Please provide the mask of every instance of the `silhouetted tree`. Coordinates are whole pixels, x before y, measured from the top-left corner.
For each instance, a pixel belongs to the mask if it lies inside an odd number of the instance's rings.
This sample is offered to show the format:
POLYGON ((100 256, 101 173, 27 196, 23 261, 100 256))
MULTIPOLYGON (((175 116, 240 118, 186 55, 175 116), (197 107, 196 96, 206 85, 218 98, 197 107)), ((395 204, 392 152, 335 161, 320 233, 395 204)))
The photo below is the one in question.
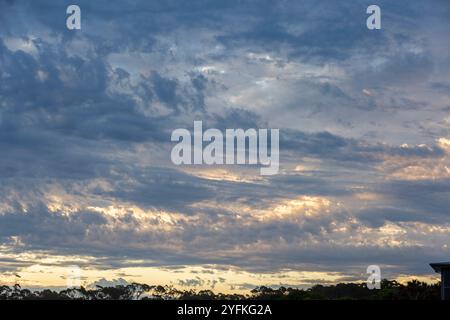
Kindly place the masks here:
POLYGON ((13 286, 0 286, 0 300, 9 299, 18 300, 118 300, 159 299, 210 300, 239 300, 252 299, 275 300, 337 300, 341 299, 388 300, 440 300, 440 284, 429 284, 415 280, 409 281, 405 285, 394 281, 382 279, 380 290, 369 290, 364 283, 342 283, 327 286, 321 285, 316 285, 308 289, 288 288, 284 287, 274 288, 263 286, 257 287, 250 291, 250 295, 215 293, 210 290, 180 290, 171 286, 152 286, 144 284, 134 283, 125 286, 105 287, 99 286, 89 289, 83 287, 77 288, 71 288, 58 292, 47 289, 32 292, 28 289, 22 289, 18 283, 13 286))

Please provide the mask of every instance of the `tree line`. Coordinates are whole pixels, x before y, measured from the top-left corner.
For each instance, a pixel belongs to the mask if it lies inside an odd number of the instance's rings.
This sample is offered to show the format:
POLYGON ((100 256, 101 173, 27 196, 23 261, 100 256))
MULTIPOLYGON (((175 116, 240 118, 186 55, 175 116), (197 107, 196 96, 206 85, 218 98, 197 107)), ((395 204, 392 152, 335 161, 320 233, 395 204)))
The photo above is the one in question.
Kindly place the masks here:
POLYGON ((316 285, 307 289, 284 287, 274 288, 263 286, 257 287, 246 294, 233 294, 215 293, 210 290, 181 290, 171 286, 150 285, 137 283, 107 287, 97 286, 93 288, 71 288, 60 291, 46 289, 35 291, 23 288, 18 283, 13 286, 0 285, 0 300, 140 300, 148 299, 171 300, 440 300, 440 283, 429 284, 415 280, 402 284, 394 280, 383 279, 381 283, 381 290, 368 290, 365 283, 341 283, 334 285, 316 285))

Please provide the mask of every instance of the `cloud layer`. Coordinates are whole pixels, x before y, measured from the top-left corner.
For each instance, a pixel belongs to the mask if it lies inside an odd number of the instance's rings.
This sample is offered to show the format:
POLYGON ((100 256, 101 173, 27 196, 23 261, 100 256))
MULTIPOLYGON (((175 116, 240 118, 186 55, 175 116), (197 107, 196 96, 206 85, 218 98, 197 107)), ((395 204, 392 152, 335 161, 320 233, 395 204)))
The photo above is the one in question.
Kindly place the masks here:
MULTIPOLYGON (((87 266, 101 270, 117 270, 128 267, 169 268, 212 266, 217 269, 270 274, 281 282, 284 272, 319 272, 363 281, 366 266, 379 264, 389 277, 431 274, 428 263, 434 260, 448 260, 450 233, 450 113, 450 45, 448 38, 450 7, 447 1, 378 1, 382 9, 382 31, 368 31, 365 25, 367 1, 223 1, 137 1, 133 2, 77 1, 82 11, 82 31, 70 31, 65 28, 67 2, 41 1, 0 1, 0 243, 0 270, 8 274, 39 264, 35 255, 66 257, 68 266, 74 257, 87 257, 87 266), (204 167, 177 167, 170 164, 171 131, 182 127, 191 129, 194 120, 203 120, 204 126, 220 128, 280 128, 280 175, 260 177, 258 169, 244 166, 204 167)), ((226 280, 178 279, 172 280, 186 286, 222 283, 226 280)))

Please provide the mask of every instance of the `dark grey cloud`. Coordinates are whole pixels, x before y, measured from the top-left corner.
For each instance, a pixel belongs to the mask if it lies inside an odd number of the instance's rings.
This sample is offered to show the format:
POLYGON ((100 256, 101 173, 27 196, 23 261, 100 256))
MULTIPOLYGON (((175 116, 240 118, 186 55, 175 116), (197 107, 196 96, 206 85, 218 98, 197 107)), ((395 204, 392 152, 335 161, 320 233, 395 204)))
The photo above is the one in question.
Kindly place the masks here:
POLYGON ((414 181, 404 181, 400 180, 385 183, 381 183, 374 188, 377 192, 384 195, 386 202, 383 206, 376 206, 362 210, 356 214, 361 220, 368 223, 372 226, 380 226, 387 222, 403 222, 408 221, 421 222, 438 225, 447 225, 450 221, 450 204, 448 194, 450 191, 449 179, 443 179, 439 181, 428 180, 414 181))

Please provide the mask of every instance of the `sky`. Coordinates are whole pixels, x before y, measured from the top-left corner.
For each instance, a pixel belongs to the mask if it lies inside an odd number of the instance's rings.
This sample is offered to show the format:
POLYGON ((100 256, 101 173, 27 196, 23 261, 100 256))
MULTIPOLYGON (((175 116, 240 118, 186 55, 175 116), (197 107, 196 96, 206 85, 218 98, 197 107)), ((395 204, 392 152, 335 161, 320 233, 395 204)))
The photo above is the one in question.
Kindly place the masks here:
POLYGON ((36 287, 64 287, 72 265, 80 267, 82 284, 137 282, 225 292, 244 291, 259 285, 303 287, 367 279, 366 267, 378 264, 383 277, 403 281, 413 278, 429 281, 440 279, 429 266, 430 262, 450 260, 450 4, 447 0, 264 1, 197 1, 106 1, 0 0, 0 283, 36 287), (202 120, 204 128, 278 128, 280 132, 280 169, 277 175, 261 176, 257 167, 242 165, 213 166, 201 165, 174 165, 171 161, 171 132, 178 128, 192 129, 194 120, 202 120), (76 3, 81 9, 81 30, 66 29, 66 7, 76 3), (379 31, 366 28, 368 5, 380 5, 382 26, 379 31))

